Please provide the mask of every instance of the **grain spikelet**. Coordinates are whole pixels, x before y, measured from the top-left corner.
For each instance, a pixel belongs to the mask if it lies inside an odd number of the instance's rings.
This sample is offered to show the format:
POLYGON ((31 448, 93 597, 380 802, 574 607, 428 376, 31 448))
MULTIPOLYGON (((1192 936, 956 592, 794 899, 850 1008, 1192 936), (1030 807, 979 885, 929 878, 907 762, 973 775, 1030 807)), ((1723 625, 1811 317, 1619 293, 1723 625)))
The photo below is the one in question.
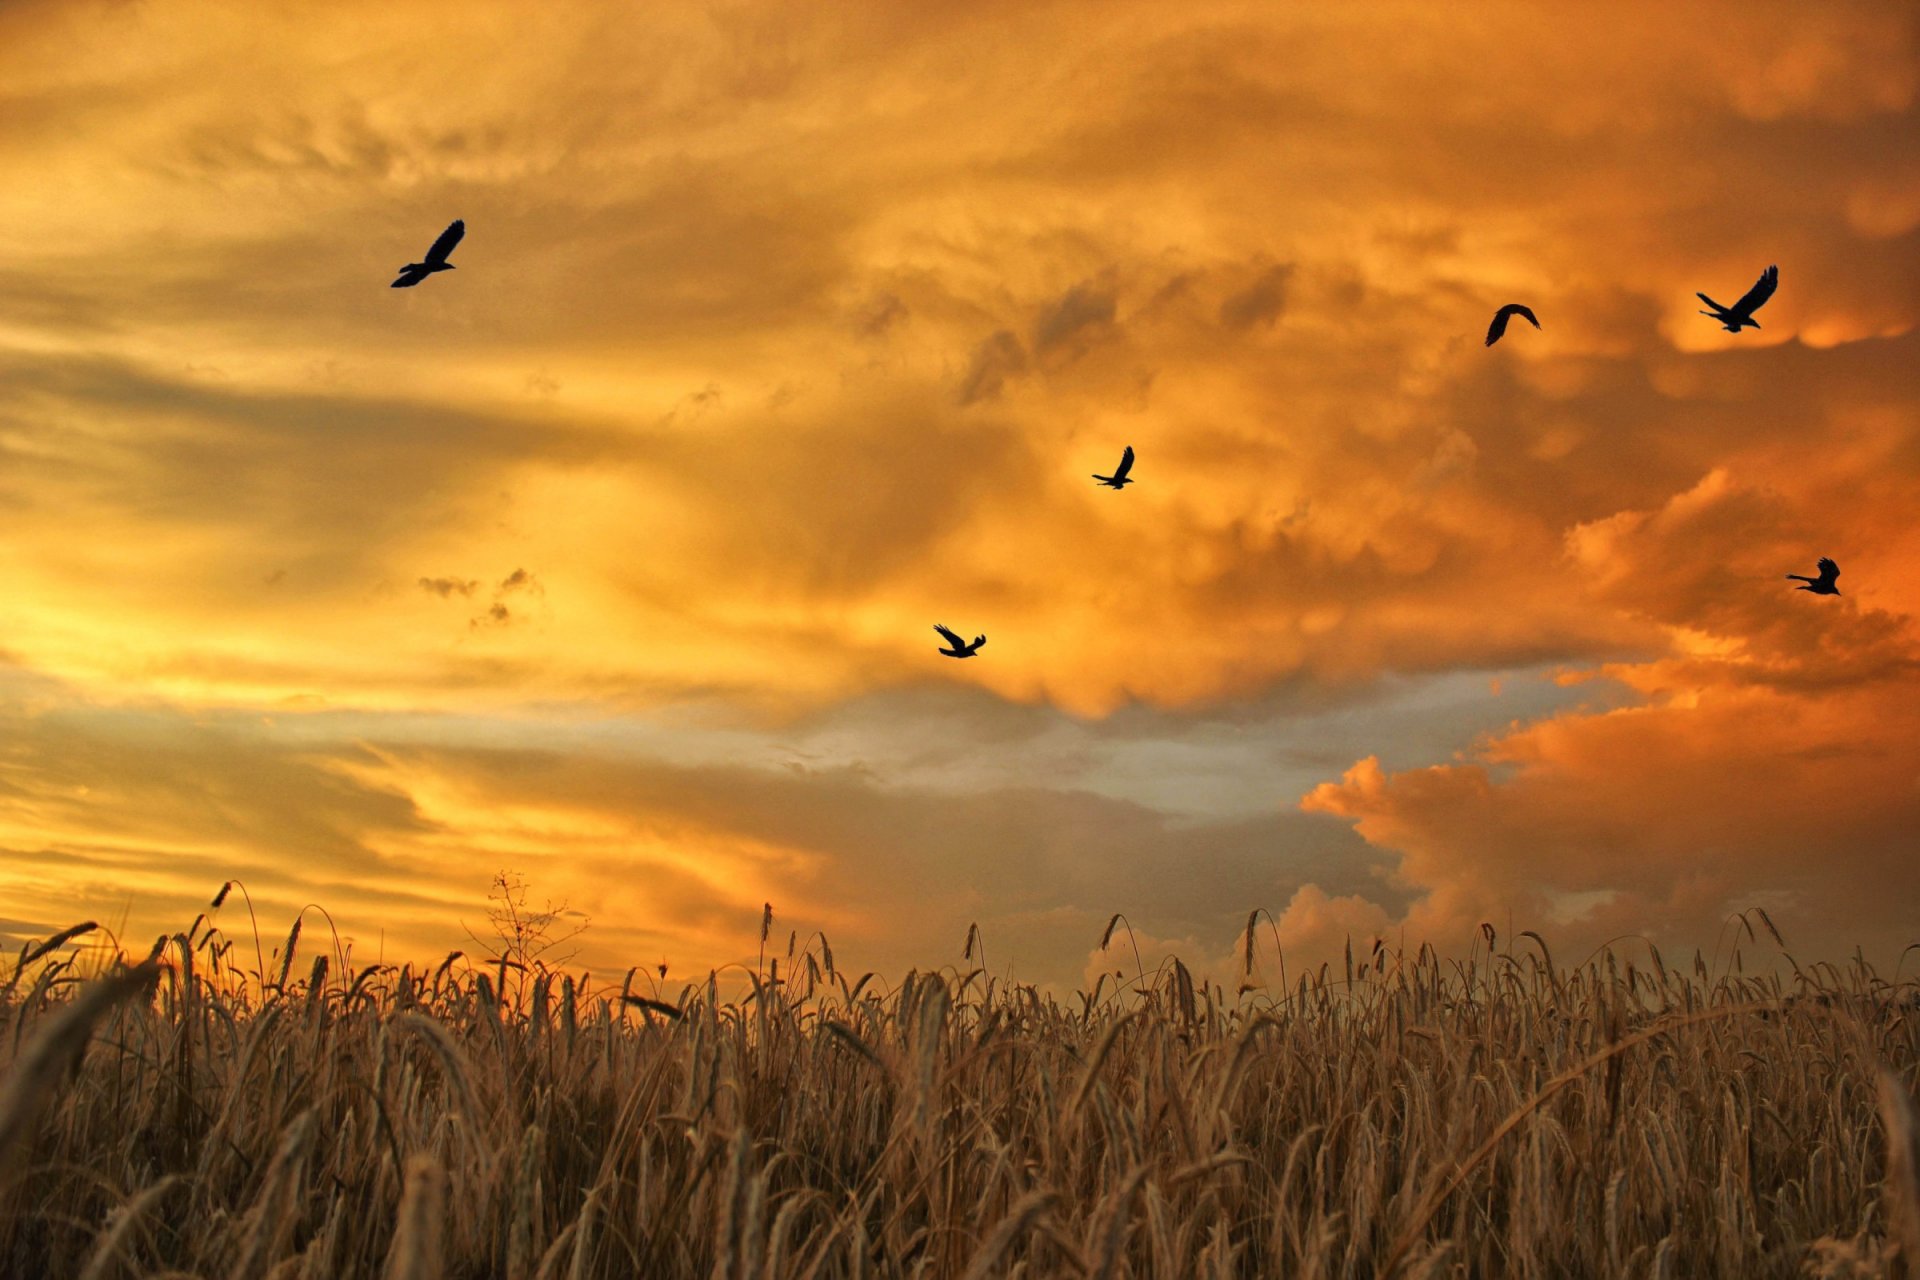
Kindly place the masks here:
POLYGON ((286 1128, 274 1156, 262 1178, 253 1209, 248 1214, 238 1257, 229 1274, 231 1280, 254 1280, 265 1273, 268 1262, 282 1251, 283 1242, 294 1224, 296 1201, 306 1157, 312 1144, 315 1124, 312 1110, 302 1111, 286 1128))
POLYGON ((54 935, 43 942, 31 948, 21 959, 19 968, 32 964, 43 956, 59 948, 75 938, 95 930, 99 927, 97 922, 89 921, 70 927, 54 935))
POLYGON ((0 1182, 4 1182, 18 1148, 31 1138, 41 1104, 67 1065, 85 1049, 98 1022, 115 1007, 152 987, 159 970, 149 963, 120 971, 88 986, 74 1000, 42 1026, 9 1070, 4 1087, 0 1089, 0 1182))
POLYGON ((277 986, 283 993, 289 977, 290 968, 300 935, 304 916, 296 916, 291 928, 282 954, 277 986))
POLYGON ((393 1018, 393 1026, 413 1031, 425 1039, 442 1064, 443 1073, 458 1099, 460 1111, 469 1117, 477 1119, 480 1113, 476 1105, 464 1054, 450 1032, 438 1019, 413 1012, 404 1012, 393 1018))
POLYGON ((513 1187, 511 1215, 508 1234, 507 1273, 509 1280, 529 1280, 535 1246, 533 1235, 540 1196, 540 1168, 545 1136, 538 1125, 530 1125, 524 1133, 513 1187))
POLYGON ((833 1037, 873 1065, 884 1070, 884 1064, 875 1051, 853 1030, 839 1021, 827 1020, 824 1024, 826 1030, 833 1037))
POLYGON ((387 1259, 384 1280, 441 1280, 443 1273, 443 1251, 442 1238, 445 1220, 446 1174, 440 1163, 428 1155, 416 1154, 408 1159, 397 1225, 387 1259))

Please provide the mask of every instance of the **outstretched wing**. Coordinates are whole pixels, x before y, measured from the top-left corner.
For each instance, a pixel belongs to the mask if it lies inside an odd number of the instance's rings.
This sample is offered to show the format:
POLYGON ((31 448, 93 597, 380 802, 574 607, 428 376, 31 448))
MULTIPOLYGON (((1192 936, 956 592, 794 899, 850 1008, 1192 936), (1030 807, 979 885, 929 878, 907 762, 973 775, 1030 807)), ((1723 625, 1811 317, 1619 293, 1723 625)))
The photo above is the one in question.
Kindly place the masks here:
POLYGON ((443 262, 463 238, 465 231, 464 220, 456 219, 438 238, 427 253, 425 261, 429 264, 438 264, 443 262))
POLYGON ((1125 447, 1121 461, 1114 474, 1113 479, 1120 480, 1126 478, 1134 461, 1135 455, 1131 445, 1125 447))
POLYGON ((1839 574, 1838 566, 1832 559, 1823 557, 1817 563, 1820 573, 1820 584, 1830 586, 1836 581, 1839 574))
POLYGON ((948 643, 951 647, 958 649, 964 647, 960 636, 942 624, 935 624, 934 628, 948 643))
POLYGON ((408 288, 416 285, 429 276, 430 272, 414 267, 403 268, 397 279, 391 284, 391 288, 408 288))
POLYGON ((1742 315, 1749 316, 1768 300, 1777 289, 1778 271, 1777 265, 1770 265, 1761 275, 1753 287, 1741 297, 1731 310, 1742 315))
POLYGON ((1531 309, 1522 304, 1508 304, 1499 308, 1489 328, 1485 344, 1490 347, 1503 336, 1512 316, 1519 315, 1528 320, 1537 330, 1540 326, 1531 309))

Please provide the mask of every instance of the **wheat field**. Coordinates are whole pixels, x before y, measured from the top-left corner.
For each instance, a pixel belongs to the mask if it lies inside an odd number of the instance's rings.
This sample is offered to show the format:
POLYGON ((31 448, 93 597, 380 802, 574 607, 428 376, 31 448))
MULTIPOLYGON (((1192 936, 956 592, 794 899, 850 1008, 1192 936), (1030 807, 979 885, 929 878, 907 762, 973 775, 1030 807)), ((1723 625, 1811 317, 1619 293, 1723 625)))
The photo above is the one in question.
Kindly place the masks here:
MULTIPOLYGON (((820 935, 669 994, 635 971, 613 985, 500 956, 487 964, 457 953, 436 966, 352 967, 332 945, 301 957, 298 930, 277 949, 228 936, 202 918, 140 960, 94 945, 88 924, 20 951, 0 999, 0 1273, 10 1277, 542 1277, 1695 1276, 1902 1275, 1920 1251, 1914 1104, 1920 1011, 1915 983, 1884 980, 1863 961, 1750 977, 1740 953, 1678 969, 1637 940, 1560 969, 1534 933, 1457 958, 1378 947, 1307 974, 1272 978, 1247 948, 1248 980, 1229 992, 1172 961, 1062 1000, 972 967, 973 934, 957 967, 884 981, 841 972, 820 935)), ((1736 942, 1759 943, 1746 916, 1736 942)))

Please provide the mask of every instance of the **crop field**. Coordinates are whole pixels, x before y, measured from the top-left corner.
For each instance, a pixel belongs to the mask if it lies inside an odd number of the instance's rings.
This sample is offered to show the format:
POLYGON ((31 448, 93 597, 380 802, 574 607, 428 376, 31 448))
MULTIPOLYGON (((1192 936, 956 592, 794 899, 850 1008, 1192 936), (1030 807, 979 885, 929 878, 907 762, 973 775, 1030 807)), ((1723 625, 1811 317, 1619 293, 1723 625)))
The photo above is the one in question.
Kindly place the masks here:
POLYGON ((93 944, 87 928, 23 949, 0 973, 0 1274, 18 1277, 532 1277, 1765 1276, 1907 1275, 1920 1248, 1913 1103, 1920 1036, 1916 983, 1880 977, 1861 960, 1754 977, 1755 927, 1740 920, 1748 955, 1676 966, 1638 940, 1560 968, 1535 934, 1452 958, 1383 947, 1284 981, 1255 966, 1236 991, 1197 979, 1176 961, 1063 999, 968 965, 887 982, 837 969, 825 938, 775 944, 756 968, 666 991, 641 972, 609 984, 504 957, 349 969, 338 953, 227 937, 201 919, 141 959, 93 944))

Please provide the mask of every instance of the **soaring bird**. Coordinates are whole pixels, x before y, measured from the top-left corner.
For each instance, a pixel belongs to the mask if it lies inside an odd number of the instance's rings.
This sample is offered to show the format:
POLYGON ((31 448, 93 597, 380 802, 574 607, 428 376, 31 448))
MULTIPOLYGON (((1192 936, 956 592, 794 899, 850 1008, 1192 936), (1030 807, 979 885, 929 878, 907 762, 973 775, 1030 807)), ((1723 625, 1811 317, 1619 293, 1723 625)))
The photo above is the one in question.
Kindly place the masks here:
POLYGON ((1094 479, 1104 486, 1119 490, 1128 484, 1134 482, 1127 478, 1135 457, 1133 448, 1129 445, 1125 447, 1122 458, 1116 470, 1111 476, 1093 475, 1094 479))
POLYGON ((934 629, 948 642, 948 646, 937 650, 942 654, 955 658, 968 658, 974 656, 979 648, 986 642, 986 637, 982 635, 976 637, 971 644, 963 643, 960 636, 944 625, 936 624, 934 629))
POLYGON ((1514 302, 1501 307, 1496 313, 1488 331, 1485 345, 1490 346, 1497 342, 1504 334, 1511 318, 1516 315, 1523 317, 1537 329, 1541 327, 1536 317, 1529 307, 1514 302))
POLYGON ((396 288, 413 287, 433 273, 455 269, 446 259, 461 240, 465 233, 464 220, 456 219, 439 237, 427 252, 424 261, 408 264, 401 269, 399 277, 389 287, 396 288))
POLYGON ((1771 264, 1761 275, 1752 288, 1731 308, 1724 307, 1703 293, 1695 295, 1714 310, 1699 312, 1720 322, 1726 331, 1738 333, 1742 327, 1761 327, 1752 315, 1776 292, 1778 278, 1778 267, 1771 264))
POLYGON ((1818 562, 1819 574, 1818 578, 1795 574, 1784 575, 1791 580, 1796 580, 1804 584, 1797 589, 1825 595, 1839 595, 1835 582, 1840 573, 1837 565, 1831 558, 1821 558, 1818 562))

